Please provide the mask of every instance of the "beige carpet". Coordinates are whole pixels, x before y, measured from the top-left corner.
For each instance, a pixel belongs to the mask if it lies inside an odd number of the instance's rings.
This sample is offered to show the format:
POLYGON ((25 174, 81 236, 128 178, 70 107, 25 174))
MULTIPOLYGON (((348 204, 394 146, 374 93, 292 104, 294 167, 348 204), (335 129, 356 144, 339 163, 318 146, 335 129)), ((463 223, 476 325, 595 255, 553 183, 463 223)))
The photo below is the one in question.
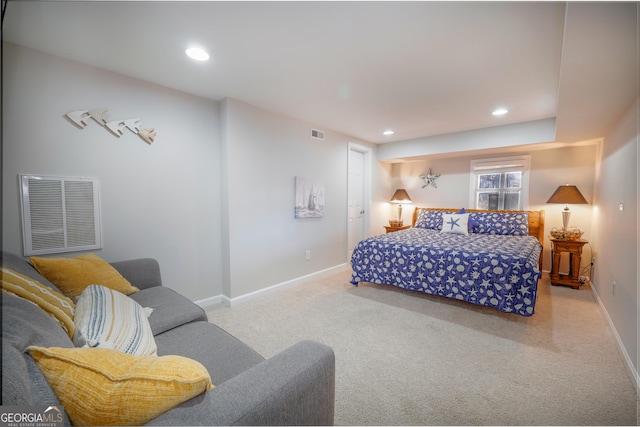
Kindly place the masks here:
POLYGON ((208 311, 209 319, 268 357, 303 339, 313 339, 331 346, 336 353, 336 405, 335 424, 340 425, 636 425, 638 421, 636 392, 608 325, 587 286, 579 290, 552 286, 545 280, 540 281, 536 314, 529 318, 506 314, 490 309, 384 286, 348 284, 351 270, 345 267, 336 272, 229 307, 215 306, 208 311))

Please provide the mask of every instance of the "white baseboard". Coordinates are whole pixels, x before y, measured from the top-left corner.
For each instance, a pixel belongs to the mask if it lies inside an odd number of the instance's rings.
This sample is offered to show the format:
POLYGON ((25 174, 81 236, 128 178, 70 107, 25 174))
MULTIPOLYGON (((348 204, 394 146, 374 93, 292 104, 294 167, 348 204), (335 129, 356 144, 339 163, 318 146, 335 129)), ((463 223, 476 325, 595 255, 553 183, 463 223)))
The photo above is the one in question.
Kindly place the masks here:
POLYGON ((320 278, 339 269, 344 267, 348 263, 344 263, 336 266, 300 277, 267 287, 263 289, 245 294, 237 297, 231 298, 225 295, 219 296, 222 304, 229 306, 244 302, 245 302, 259 296, 265 295, 277 290, 296 285, 304 281, 314 278, 320 278))
POLYGON ((218 304, 223 303, 225 296, 221 294, 220 295, 214 296, 200 300, 195 301, 195 305, 196 304, 205 310, 209 308, 218 304))
POLYGON ((615 338, 619 350, 626 364, 636 389, 636 393, 640 395, 640 377, 638 372, 635 368, 632 360, 625 348, 613 322, 600 297, 595 287, 591 284, 590 288, 602 312, 607 320, 615 338))

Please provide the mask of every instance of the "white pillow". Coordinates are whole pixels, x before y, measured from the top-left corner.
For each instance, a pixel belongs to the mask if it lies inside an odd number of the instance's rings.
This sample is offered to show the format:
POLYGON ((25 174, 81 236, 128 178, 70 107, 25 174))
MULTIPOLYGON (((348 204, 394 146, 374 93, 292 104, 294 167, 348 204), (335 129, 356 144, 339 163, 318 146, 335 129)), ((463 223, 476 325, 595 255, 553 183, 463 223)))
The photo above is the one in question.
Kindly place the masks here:
POLYGON ((444 233, 450 233, 457 234, 468 235, 468 220, 469 214, 451 214, 443 213, 443 220, 441 232, 444 233))
POLYGON ((152 308, 144 308, 134 300, 119 292, 104 286, 96 285, 90 285, 82 291, 76 302, 76 309, 74 318, 75 330, 73 341, 77 347, 95 347, 119 350, 125 353, 138 356, 157 355, 157 348, 148 318, 151 313, 152 308))

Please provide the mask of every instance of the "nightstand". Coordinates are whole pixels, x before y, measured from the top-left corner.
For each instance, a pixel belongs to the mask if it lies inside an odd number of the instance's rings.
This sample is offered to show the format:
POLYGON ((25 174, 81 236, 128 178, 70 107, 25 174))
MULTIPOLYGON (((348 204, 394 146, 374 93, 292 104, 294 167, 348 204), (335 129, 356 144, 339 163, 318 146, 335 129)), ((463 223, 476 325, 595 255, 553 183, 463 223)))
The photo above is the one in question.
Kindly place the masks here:
POLYGON ((406 225, 402 226, 384 226, 385 230, 386 228, 386 233, 389 233, 401 230, 407 229, 411 227, 410 225, 406 225))
POLYGON ((565 285, 570 286, 576 290, 582 285, 579 281, 579 277, 581 262, 582 248, 588 241, 580 239, 574 240, 552 239, 552 249, 551 253, 552 257, 552 265, 550 275, 550 281, 552 285, 565 285), (562 252, 569 253, 569 261, 570 269, 568 275, 559 274, 559 266, 562 252))

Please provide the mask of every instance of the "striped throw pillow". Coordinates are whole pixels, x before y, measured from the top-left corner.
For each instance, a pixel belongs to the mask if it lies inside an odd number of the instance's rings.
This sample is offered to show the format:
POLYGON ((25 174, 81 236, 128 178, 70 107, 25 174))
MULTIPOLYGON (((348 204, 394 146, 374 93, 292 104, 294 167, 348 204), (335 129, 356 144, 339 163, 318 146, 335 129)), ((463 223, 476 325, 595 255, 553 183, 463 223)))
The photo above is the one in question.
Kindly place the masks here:
POLYGON ((31 278, 21 274, 11 269, 1 266, 1 276, 0 285, 2 292, 28 300, 37 305, 51 316, 67 333, 72 338, 74 334, 74 320, 75 305, 71 299, 31 278))
POLYGON ((119 350, 124 353, 138 356, 157 355, 157 348, 148 319, 152 309, 144 308, 131 298, 117 291, 101 285, 89 285, 80 295, 77 300, 74 320, 75 330, 73 341, 77 347, 95 347, 119 350))

